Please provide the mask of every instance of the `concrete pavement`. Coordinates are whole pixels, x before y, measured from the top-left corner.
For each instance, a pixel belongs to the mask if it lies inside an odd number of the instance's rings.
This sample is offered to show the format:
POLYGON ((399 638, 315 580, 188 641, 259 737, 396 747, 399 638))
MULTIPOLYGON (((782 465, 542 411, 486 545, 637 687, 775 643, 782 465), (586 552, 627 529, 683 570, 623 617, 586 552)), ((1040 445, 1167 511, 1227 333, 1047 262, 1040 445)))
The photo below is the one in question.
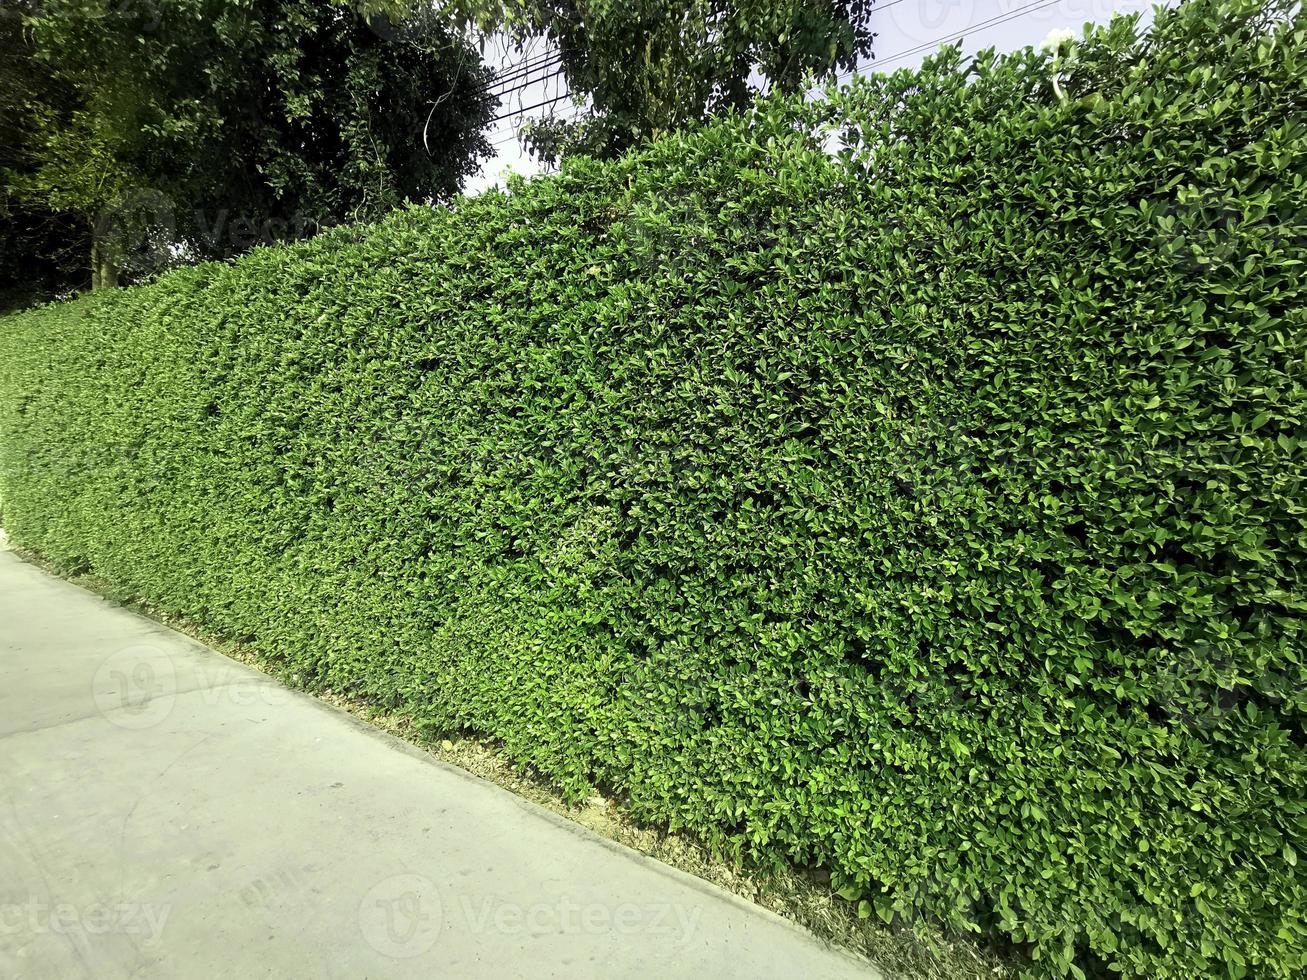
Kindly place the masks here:
POLYGON ((576 826, 167 629, 44 573, 0 547, 0 976, 34 978, 205 977, 702 978, 875 978, 877 972, 764 911, 576 826))

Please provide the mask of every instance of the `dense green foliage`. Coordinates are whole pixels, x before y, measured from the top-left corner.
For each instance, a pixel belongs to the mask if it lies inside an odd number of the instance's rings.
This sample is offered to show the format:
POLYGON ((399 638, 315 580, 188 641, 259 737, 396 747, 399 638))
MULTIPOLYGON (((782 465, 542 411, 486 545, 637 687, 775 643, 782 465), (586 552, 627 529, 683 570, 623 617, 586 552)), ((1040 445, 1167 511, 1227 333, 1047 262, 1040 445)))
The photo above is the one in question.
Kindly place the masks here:
POLYGON ((408 208, 379 224, 169 274, 159 282, 0 320, 0 489, 5 527, 19 543, 256 646, 308 685, 347 691, 408 713, 431 732, 482 732, 577 796, 601 785, 641 816, 759 859, 821 864, 867 915, 930 916, 1029 943, 1039 970, 1174 977, 1302 975, 1306 960, 1304 660, 1307 175, 1307 22, 1286 2, 1192 0, 1140 40, 1123 20, 1049 56, 1028 52, 964 67, 947 52, 918 71, 871 78, 816 104, 777 100, 608 164, 579 159, 559 174, 440 209, 408 208))
POLYGON ((5 10, 4 33, 22 32, 0 71, 0 111, 14 161, 0 167, 0 192, 31 209, 77 218, 95 285, 114 285, 121 274, 145 276, 178 257, 222 257, 347 220, 379 217, 406 201, 428 202, 453 196, 489 150, 483 131, 493 113, 488 71, 474 50, 433 13, 415 14, 381 36, 351 5, 323 0, 19 0, 16 11, 5 10))

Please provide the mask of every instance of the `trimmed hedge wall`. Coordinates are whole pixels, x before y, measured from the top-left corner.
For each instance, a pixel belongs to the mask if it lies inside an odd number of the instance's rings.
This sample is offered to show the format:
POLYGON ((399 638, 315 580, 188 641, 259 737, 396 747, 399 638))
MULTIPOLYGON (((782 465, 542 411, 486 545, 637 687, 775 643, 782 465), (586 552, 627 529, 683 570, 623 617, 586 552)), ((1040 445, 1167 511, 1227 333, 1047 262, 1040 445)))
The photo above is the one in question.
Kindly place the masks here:
POLYGON ((864 80, 813 105, 776 101, 612 163, 578 161, 558 176, 240 259, 178 271, 155 283, 0 320, 0 492, 6 529, 21 544, 257 647, 311 686, 330 686, 408 713, 432 732, 481 732, 576 796, 602 785, 639 816, 764 860, 822 864, 866 915, 931 915, 1030 944, 1039 971, 1165 976, 1292 976, 1307 967, 1304 711, 1305 517, 1305 22, 1291 3, 1196 0, 1162 16, 1149 39, 1121 20, 1050 56, 1029 52, 967 66, 947 52, 918 71, 864 80))

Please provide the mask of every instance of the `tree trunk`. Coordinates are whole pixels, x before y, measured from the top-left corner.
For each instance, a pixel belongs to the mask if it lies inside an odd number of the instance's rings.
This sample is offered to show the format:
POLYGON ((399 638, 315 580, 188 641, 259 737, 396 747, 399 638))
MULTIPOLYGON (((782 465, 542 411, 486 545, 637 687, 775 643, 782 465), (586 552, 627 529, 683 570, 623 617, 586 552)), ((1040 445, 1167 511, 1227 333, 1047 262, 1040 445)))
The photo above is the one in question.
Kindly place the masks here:
POLYGON ((119 266, 114 257, 113 249, 102 244, 98 239, 93 228, 91 248, 92 291, 117 287, 119 283, 119 266))

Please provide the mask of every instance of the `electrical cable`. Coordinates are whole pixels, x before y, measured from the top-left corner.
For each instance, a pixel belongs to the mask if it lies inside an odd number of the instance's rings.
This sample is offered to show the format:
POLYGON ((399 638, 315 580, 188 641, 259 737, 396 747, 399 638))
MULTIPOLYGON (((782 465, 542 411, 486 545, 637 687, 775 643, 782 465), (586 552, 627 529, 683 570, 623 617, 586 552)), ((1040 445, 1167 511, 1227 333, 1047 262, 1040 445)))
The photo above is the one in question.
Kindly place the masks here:
MULTIPOLYGON (((1000 15, 970 25, 965 28, 904 50, 882 59, 874 58, 865 66, 847 70, 836 75, 834 80, 839 81, 859 72, 868 70, 875 71, 879 66, 936 48, 942 44, 965 38, 968 34, 1014 20, 1026 14, 1055 5, 1062 0, 1040 0, 1040 2, 1029 3, 1000 15)), ((894 4, 903 0, 893 0, 894 4)))

